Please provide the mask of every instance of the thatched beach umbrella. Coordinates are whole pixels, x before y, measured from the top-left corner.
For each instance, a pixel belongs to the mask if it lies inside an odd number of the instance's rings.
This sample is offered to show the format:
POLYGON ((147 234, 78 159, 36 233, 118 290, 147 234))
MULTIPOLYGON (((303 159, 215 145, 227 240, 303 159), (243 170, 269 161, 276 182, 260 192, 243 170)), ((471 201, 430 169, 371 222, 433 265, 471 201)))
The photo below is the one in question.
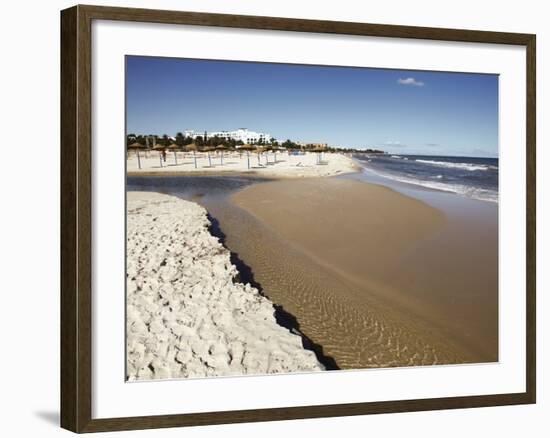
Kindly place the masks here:
POLYGON ((260 167, 261 163, 261 159, 260 161, 261 155, 265 150, 264 148, 260 146, 256 146, 255 150, 257 154, 258 160, 258 164, 260 167))
POLYGON ((160 167, 163 167, 163 155, 165 154, 166 146, 161 144, 155 144, 152 149, 159 152, 160 167))
POLYGON ((229 155, 229 154, 237 151, 236 147, 233 145, 230 144, 226 146, 226 149, 228 153, 228 157, 229 155))
POLYGON ((327 150, 325 148, 317 147, 311 150, 311 151, 315 153, 317 153, 317 164, 321 164, 322 157, 322 153, 327 150))
POLYGON ((209 167, 212 167, 211 157, 210 152, 211 152, 216 149, 211 147, 207 147, 202 149, 202 152, 206 152, 207 154, 208 159, 209 163, 209 167))
POLYGON ((197 145, 193 143, 188 145, 185 148, 186 151, 191 151, 193 152, 194 164, 195 170, 197 167, 197 161, 196 157, 197 145))
POLYGON ((228 149, 227 148, 225 145, 221 144, 219 144, 216 148, 216 150, 221 151, 221 155, 220 162, 223 167, 223 151, 228 149))
MULTIPOLYGON (((277 160, 277 151, 279 150, 278 146, 273 145, 269 145, 265 147, 265 150, 269 152, 273 152, 274 156, 274 160, 273 164, 276 164, 277 160)), ((268 155, 266 152, 266 165, 270 164, 269 162, 268 155)))
POLYGON ((145 145, 143 145, 137 142, 135 142, 128 146, 128 149, 131 149, 136 151, 137 158, 138 162, 138 168, 141 169, 141 164, 139 150, 141 149, 145 149, 145 145))
POLYGON ((272 146, 271 149, 274 155, 274 163, 277 163, 277 151, 283 150, 277 146, 272 146))
POLYGON ((271 146, 268 145, 263 147, 263 152, 265 152, 265 162, 266 166, 269 165, 269 151, 271 151, 271 146))
POLYGON ((265 162, 266 166, 270 164, 269 161, 269 151, 271 151, 271 147, 269 146, 263 146, 262 149, 262 153, 264 154, 265 158, 265 162))
POLYGON ((181 151, 181 147, 177 144, 170 144, 172 145, 168 146, 168 149, 174 153, 175 164, 177 165, 178 164, 177 159, 177 152, 180 151, 181 151))
POLYGON ((247 155, 247 164, 249 170, 250 168, 250 151, 255 150, 255 148, 254 146, 249 144, 246 144, 239 148, 239 150, 243 150, 246 151, 247 155))

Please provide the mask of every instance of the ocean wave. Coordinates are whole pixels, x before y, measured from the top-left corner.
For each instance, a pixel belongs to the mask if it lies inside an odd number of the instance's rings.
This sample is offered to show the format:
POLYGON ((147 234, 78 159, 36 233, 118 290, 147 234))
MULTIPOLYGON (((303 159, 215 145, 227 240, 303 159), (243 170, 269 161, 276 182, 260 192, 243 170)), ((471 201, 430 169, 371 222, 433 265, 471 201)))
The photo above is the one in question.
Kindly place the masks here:
POLYGON ((497 169, 497 167, 488 165, 481 165, 469 163, 459 163, 439 161, 416 159, 415 161, 420 163, 424 163, 430 165, 440 167, 452 168, 456 168, 471 171, 484 171, 490 169, 497 169))
POLYGON ((363 167, 363 169, 379 176, 403 183, 416 185, 431 189, 454 193, 474 199, 489 202, 498 203, 498 192, 491 190, 467 186, 460 184, 454 184, 432 181, 421 180, 413 178, 386 173, 379 172, 369 167, 363 167))

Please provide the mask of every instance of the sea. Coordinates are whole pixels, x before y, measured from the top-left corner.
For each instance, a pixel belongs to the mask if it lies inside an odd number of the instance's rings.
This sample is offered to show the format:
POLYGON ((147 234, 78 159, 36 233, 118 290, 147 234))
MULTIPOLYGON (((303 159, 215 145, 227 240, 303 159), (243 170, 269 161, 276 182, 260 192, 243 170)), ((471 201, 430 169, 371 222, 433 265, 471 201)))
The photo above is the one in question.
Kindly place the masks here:
POLYGON ((418 185, 428 188, 450 192, 478 200, 498 203, 499 162, 498 158, 460 157, 411 155, 369 154, 354 154, 354 158, 358 164, 362 166, 366 173, 373 173, 379 176, 403 183, 418 185))

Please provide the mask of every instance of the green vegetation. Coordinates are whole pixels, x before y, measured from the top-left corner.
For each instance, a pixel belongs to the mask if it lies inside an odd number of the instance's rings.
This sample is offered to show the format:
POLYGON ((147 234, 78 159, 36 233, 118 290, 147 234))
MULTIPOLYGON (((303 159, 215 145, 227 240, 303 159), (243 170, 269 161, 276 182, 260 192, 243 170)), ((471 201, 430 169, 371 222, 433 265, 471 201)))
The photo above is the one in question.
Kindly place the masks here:
MULTIPOLYGON (((170 137, 165 133, 161 136, 149 134, 139 134, 131 133, 126 136, 126 146, 128 147, 136 142, 143 146, 151 148, 155 145, 161 145, 167 148, 171 145, 175 144, 182 148, 189 145, 194 144, 199 152, 207 148, 218 148, 222 146, 229 150, 237 150, 246 144, 242 141, 237 141, 216 136, 208 137, 207 131, 204 136, 198 136, 194 138, 185 136, 182 132, 178 132, 174 138, 170 137)), ((295 142, 290 139, 280 143, 274 138, 270 138, 267 142, 262 139, 255 145, 261 148, 269 147, 271 149, 278 148, 278 150, 297 151, 311 151, 322 148, 324 152, 350 153, 359 154, 365 153, 370 154, 382 154, 386 152, 372 148, 358 149, 336 146, 323 145, 310 143, 306 144, 295 142)))

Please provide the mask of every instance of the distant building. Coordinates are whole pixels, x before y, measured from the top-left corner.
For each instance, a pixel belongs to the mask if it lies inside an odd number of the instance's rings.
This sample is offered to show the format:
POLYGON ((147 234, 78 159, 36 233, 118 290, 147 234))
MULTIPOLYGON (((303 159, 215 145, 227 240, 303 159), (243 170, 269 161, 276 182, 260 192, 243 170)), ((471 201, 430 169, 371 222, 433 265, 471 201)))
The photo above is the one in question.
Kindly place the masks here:
POLYGON ((240 128, 234 131, 203 131, 187 130, 183 132, 184 136, 193 138, 194 139, 200 136, 207 139, 214 137, 218 137, 226 140, 243 141, 241 142, 250 144, 265 143, 269 143, 272 137, 269 133, 262 133, 248 130, 247 128, 240 128))

